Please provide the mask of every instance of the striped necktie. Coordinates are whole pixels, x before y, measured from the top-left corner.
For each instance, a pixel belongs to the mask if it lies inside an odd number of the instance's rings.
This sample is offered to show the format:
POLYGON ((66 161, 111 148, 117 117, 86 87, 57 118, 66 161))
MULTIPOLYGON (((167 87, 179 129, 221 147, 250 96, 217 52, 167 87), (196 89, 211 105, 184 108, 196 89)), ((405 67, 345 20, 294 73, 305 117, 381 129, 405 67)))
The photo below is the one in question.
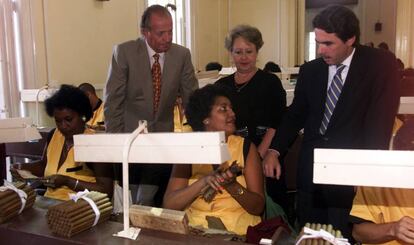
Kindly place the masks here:
POLYGON ((324 135, 326 131, 331 117, 342 90, 343 85, 343 81, 341 77, 341 73, 345 67, 345 65, 341 64, 337 66, 337 69, 333 79, 328 90, 325 105, 325 110, 321 125, 319 130, 322 135, 324 135))
POLYGON ((159 53, 158 55, 157 53, 153 55, 154 59, 155 60, 151 70, 152 75, 153 89, 153 109, 154 115, 156 114, 160 100, 161 88, 161 67, 159 61, 159 53))

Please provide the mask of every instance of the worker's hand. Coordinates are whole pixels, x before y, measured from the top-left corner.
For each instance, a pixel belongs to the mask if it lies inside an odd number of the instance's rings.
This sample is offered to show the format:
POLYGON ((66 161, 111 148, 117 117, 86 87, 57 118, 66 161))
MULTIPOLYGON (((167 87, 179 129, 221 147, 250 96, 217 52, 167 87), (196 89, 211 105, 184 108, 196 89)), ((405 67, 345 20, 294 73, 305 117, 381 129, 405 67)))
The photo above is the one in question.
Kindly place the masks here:
POLYGON ((22 164, 12 164, 10 167, 10 172, 14 181, 24 181, 24 179, 19 173, 17 170, 20 169, 21 165, 22 164))
POLYGON ((402 218, 397 222, 395 222, 392 228, 392 235, 396 238, 394 239, 399 241, 403 244, 414 244, 414 219, 410 217, 406 216, 402 218))
POLYGON ((272 150, 268 150, 266 153, 262 162, 263 172, 266 177, 269 177, 279 179, 281 174, 281 166, 278 157, 279 156, 277 152, 272 150))
POLYGON ((64 185, 68 186, 69 179, 70 177, 65 176, 57 174, 49 176, 48 176, 42 179, 43 184, 48 187, 53 188, 58 188, 64 185))

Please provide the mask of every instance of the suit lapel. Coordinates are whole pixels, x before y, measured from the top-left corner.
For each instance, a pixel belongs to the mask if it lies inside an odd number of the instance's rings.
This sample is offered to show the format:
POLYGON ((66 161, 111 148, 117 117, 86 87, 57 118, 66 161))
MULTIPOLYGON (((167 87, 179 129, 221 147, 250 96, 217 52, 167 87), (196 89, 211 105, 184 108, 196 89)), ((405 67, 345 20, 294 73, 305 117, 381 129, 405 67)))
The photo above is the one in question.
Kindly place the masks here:
POLYGON ((163 65, 162 77, 161 84, 162 82, 161 89, 161 94, 159 106, 156 117, 157 116, 158 117, 160 113, 163 113, 164 106, 168 98, 167 97, 169 93, 171 90, 171 79, 173 79, 173 75, 172 71, 174 70, 173 65, 174 67, 174 60, 171 54, 170 50, 165 53, 164 66, 163 65))
POLYGON ((351 99, 352 101, 352 94, 357 90, 363 79, 363 71, 362 67, 364 67, 363 60, 361 59, 360 52, 358 52, 358 48, 356 48, 354 55, 352 59, 348 73, 345 82, 344 86, 341 93, 338 101, 335 107, 334 112, 331 118, 330 123, 334 124, 337 122, 339 115, 342 115, 347 108, 347 104, 348 106, 351 99))
POLYGON ((143 65, 137 65, 137 67, 143 67, 141 68, 143 69, 138 72, 138 76, 140 76, 139 81, 142 81, 142 85, 144 98, 147 105, 148 111, 152 113, 153 103, 153 88, 152 79, 151 68, 148 51, 147 48, 145 41, 143 38, 139 38, 138 40, 137 38, 137 50, 136 50, 138 57, 137 62, 143 62, 143 65))
POLYGON ((327 87, 329 75, 329 68, 327 64, 323 61, 322 60, 321 68, 322 66, 321 70, 322 72, 317 73, 318 75, 316 82, 319 84, 315 87, 318 89, 318 94, 317 98, 319 99, 317 108, 320 108, 319 112, 319 117, 321 121, 324 114, 325 109, 325 105, 327 93, 327 87))

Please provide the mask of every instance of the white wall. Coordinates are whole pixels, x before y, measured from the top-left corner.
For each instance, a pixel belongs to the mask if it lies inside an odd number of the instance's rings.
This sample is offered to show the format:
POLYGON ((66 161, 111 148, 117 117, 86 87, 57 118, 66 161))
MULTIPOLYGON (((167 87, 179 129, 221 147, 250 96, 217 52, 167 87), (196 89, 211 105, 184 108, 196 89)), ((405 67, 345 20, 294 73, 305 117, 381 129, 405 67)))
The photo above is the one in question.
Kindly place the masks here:
MULTIPOLYGON (((39 88, 47 84, 54 87, 58 87, 62 84, 70 84, 77 85, 84 82, 89 82, 95 85, 101 85, 105 83, 113 46, 118 43, 128 40, 135 39, 139 36, 139 18, 144 8, 144 0, 100 1, 70 0, 31 0, 32 21, 35 51, 35 71, 36 77, 35 81, 26 84, 26 88, 39 88)), ((46 115, 41 104, 40 125, 53 126, 54 122, 46 115)), ((30 116, 34 118, 35 104, 28 102, 27 106, 30 116)))
MULTIPOLYGON (((381 42, 386 42, 389 46, 391 51, 395 52, 396 19, 397 1, 381 0, 359 0, 357 5, 348 5, 346 6, 352 9, 359 19, 360 23, 361 36, 360 37, 360 43, 363 44, 367 42, 373 42, 376 47, 381 42), (375 32, 374 26, 377 21, 382 22, 382 32, 375 32)), ((312 23, 313 18, 323 9, 306 9, 305 31, 309 32, 313 30, 312 23)))
POLYGON ((228 14, 229 10, 228 5, 228 0, 193 0, 191 3, 191 20, 190 20, 192 28, 192 48, 191 46, 193 62, 196 70, 204 70, 205 65, 209 62, 216 61, 225 66, 229 66, 228 53, 224 46, 224 38, 228 31, 228 14))
POLYGON ((397 5, 397 1, 383 0, 359 0, 359 16, 361 24, 361 43, 363 44, 367 42, 373 42, 375 46, 382 42, 386 42, 390 48, 391 51, 395 53, 395 46, 396 42, 395 39, 396 33, 397 5), (374 27, 377 22, 382 22, 382 31, 378 32, 375 31, 374 27))
POLYGON ((46 58, 47 62, 43 67, 39 67, 39 70, 45 70, 46 77, 39 78, 38 85, 42 85, 46 80, 55 81, 59 84, 65 83, 74 84, 79 84, 83 82, 100 83, 105 82, 113 45, 131 39, 136 39, 139 34, 138 23, 143 6, 143 1, 132 0, 112 1, 96 1, 74 0, 67 1, 63 0, 45 0, 40 8, 43 12, 36 16, 36 22, 43 26, 46 33, 42 40, 38 40, 38 46, 44 46, 47 51, 43 57, 39 54, 39 59, 46 58))
POLYGON ((261 31, 264 41, 264 45, 259 52, 257 66, 261 68, 268 61, 273 61, 284 66, 292 66, 297 64, 298 56, 298 46, 298 30, 300 26, 297 20, 297 14, 300 3, 304 5, 304 0, 262 0, 258 1, 244 0, 191 0, 192 8, 192 23, 194 32, 193 41, 193 48, 194 64, 197 69, 203 70, 205 65, 211 61, 218 61, 226 66, 231 65, 231 60, 227 52, 224 48, 224 39, 229 30, 239 24, 248 24, 256 27, 261 31))

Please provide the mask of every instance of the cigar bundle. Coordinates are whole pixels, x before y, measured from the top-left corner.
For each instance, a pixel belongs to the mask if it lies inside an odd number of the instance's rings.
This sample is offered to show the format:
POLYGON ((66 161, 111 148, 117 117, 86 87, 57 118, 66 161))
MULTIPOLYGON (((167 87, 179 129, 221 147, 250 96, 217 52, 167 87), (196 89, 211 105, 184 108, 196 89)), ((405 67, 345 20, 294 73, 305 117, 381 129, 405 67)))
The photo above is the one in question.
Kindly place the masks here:
MULTIPOLYGON (((316 231, 320 231, 321 229, 329 233, 335 237, 336 238, 343 238, 343 237, 340 230, 334 230, 332 225, 328 224, 329 225, 324 224, 306 223, 305 226, 306 227, 316 231)), ((328 245, 332 244, 332 243, 322 238, 309 238, 303 240, 298 244, 301 245, 328 245)), ((303 229, 301 233, 299 236, 300 237, 304 235, 303 229)))
MULTIPOLYGON (((17 193, 10 189, 6 189, 8 190, 0 191, 0 223, 3 223, 8 220, 18 215, 21 209, 22 205, 21 199, 17 193)), ((36 194, 33 189, 29 186, 22 182, 15 182, 17 183, 12 183, 15 187, 25 192, 27 195, 26 203, 23 211, 27 209, 32 207, 34 203, 36 198, 36 194)))
MULTIPOLYGON (((240 175, 242 171, 242 168, 238 165, 236 161, 233 161, 231 165, 226 169, 222 169, 218 168, 215 172, 220 174, 227 171, 228 170, 235 176, 234 178, 228 181, 221 183, 221 186, 225 186, 235 181, 236 177, 240 175)), ((214 198, 217 193, 217 191, 213 188, 211 186, 207 186, 201 191, 201 195, 204 201, 205 201, 208 203, 210 203, 214 198)))
MULTIPOLYGON (((51 207, 48 210, 46 215, 49 227, 52 231, 55 234, 66 237, 70 237, 92 227, 95 221, 96 214, 90 204, 86 201, 80 198, 77 202, 70 200, 51 207)), ((109 219, 112 212, 112 205, 107 195, 102 193, 92 191, 87 194, 86 197, 92 200, 96 205, 100 213, 98 224, 109 219)))
POLYGON ((133 226, 143 228, 147 228, 155 230, 160 230, 174 233, 183 234, 189 234, 188 222, 188 218, 185 212, 176 210, 167 209, 138 205, 132 205, 129 210, 130 214, 130 219, 133 226))

